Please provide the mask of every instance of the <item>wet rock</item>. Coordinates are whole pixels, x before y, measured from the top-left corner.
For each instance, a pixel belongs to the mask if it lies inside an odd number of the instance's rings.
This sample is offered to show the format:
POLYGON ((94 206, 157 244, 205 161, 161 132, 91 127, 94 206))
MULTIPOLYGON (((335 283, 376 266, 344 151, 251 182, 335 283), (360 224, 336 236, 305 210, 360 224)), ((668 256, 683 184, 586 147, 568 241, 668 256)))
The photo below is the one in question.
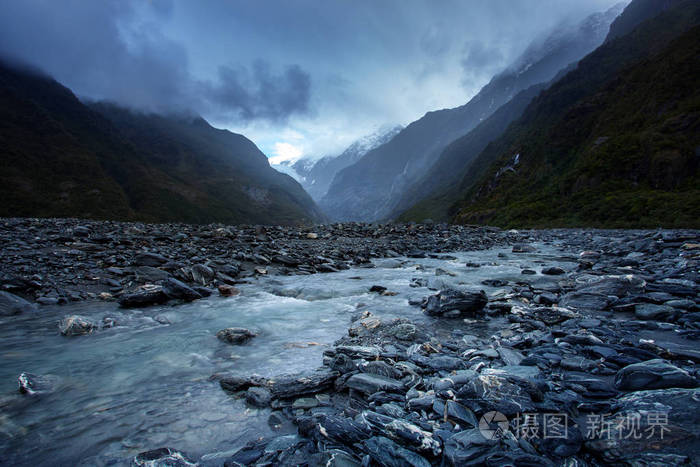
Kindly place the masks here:
POLYGON ((464 314, 471 314, 479 312, 486 306, 488 299, 484 291, 476 292, 466 292, 449 289, 429 297, 425 305, 425 313, 431 316, 444 317, 458 317, 464 314))
POLYGON ((153 267, 147 266, 141 266, 133 269, 136 281, 143 283, 151 283, 165 280, 170 277, 169 273, 163 270, 153 267))
MULTIPOLYGON (((488 440, 477 427, 473 429, 465 430, 452 435, 445 443, 445 455, 450 463, 455 466, 468 465, 477 465, 484 462, 484 458, 498 442, 496 436, 488 440)), ((488 425, 486 433, 490 435, 492 432, 488 425)), ((496 433, 497 427, 493 427, 493 433, 496 433)))
POLYGON ((261 386, 267 384, 267 380, 261 377, 253 376, 249 377, 245 377, 234 375, 229 375, 219 378, 220 385, 225 391, 234 392, 245 390, 253 386, 261 386))
POLYGON ((143 252, 136 255, 131 263, 135 266, 144 266, 157 267, 162 265, 168 262, 168 259, 161 255, 154 253, 147 252, 143 252))
POLYGON ((96 328, 95 323, 84 317, 76 315, 72 315, 64 318, 60 321, 59 326, 60 333, 64 336, 78 336, 92 333, 96 328))
POLYGON ((218 331, 216 335, 218 339, 224 342, 234 345, 240 345, 245 343, 252 338, 258 335, 245 328, 231 327, 233 328, 228 328, 218 331))
POLYGON ((170 298, 183 300, 188 302, 202 298, 201 294, 177 279, 169 278, 162 282, 163 292, 170 298))
POLYGON ((395 326, 390 332, 399 340, 409 341, 415 338, 417 334, 417 328, 414 324, 410 323, 402 323, 395 326))
POLYGON ((438 456, 441 452, 441 446, 439 441, 434 438, 431 432, 425 431, 413 424, 406 421, 379 414, 372 411, 363 411, 361 415, 361 419, 371 426, 375 432, 413 449, 421 453, 431 456, 438 456))
POLYGON ((122 296, 119 300, 119 305, 124 308, 132 308, 145 307, 164 303, 168 301, 168 296, 162 287, 157 287, 153 288, 148 288, 122 296))
POLYGON ((402 382, 384 376, 362 373, 351 376, 348 380, 346 384, 349 388, 359 391, 365 394, 372 394, 379 391, 400 392, 404 390, 404 386, 402 382))
POLYGON ((621 397, 616 401, 610 419, 631 420, 629 424, 623 426, 619 433, 615 431, 609 436, 598 429, 596 436, 591 436, 585 443, 588 451, 594 453, 602 462, 623 465, 677 465, 676 462, 684 458, 697 459, 700 455, 700 389, 680 389, 674 388, 633 392, 621 397), (646 463, 649 459, 655 462, 646 463))
POLYGON ((268 381, 268 387, 276 398, 289 399, 305 395, 314 394, 325 390, 332 386, 338 376, 338 372, 323 368, 312 372, 300 375, 282 375, 268 381))
POLYGON ((644 303, 646 304, 636 304, 634 313, 636 318, 644 320, 654 320, 669 321, 674 319, 678 315, 678 311, 674 308, 669 306, 644 303))
MULTIPOLYGON (((367 425, 349 418, 332 415, 321 415, 313 420, 309 420, 310 424, 309 430, 311 435, 320 441, 326 442, 329 440, 338 443, 350 445, 363 441, 371 436, 371 428, 367 425)), ((302 426, 299 431, 303 430, 302 426)))
POLYGON ((364 448, 374 462, 381 466, 388 467, 429 467, 430 463, 425 458, 414 452, 407 449, 403 448, 393 441, 385 437, 377 436, 369 439, 364 442, 364 448))
POLYGON ((268 407, 272 399, 272 393, 268 389, 261 387, 250 387, 246 392, 245 398, 246 402, 256 407, 268 407))
POLYGON ((36 306, 16 295, 5 291, 0 291, 0 316, 10 316, 19 314, 25 312, 36 311, 36 306))
POLYGON ((144 452, 137 455, 133 460, 133 465, 147 467, 196 467, 197 463, 189 459, 186 455, 179 451, 169 448, 161 448, 144 452))
POLYGON ((378 285, 375 285, 371 286, 369 291, 375 293, 384 293, 387 289, 386 287, 378 285))
POLYGON ((515 253, 527 253, 536 252, 537 250, 534 246, 525 244, 517 244, 512 247, 512 252, 515 253))
POLYGON ((656 359, 630 365, 621 369, 615 376, 615 386, 617 389, 630 391, 671 388, 693 388, 698 386, 698 381, 686 371, 668 363, 660 359, 656 359))
POLYGON ((58 381, 57 377, 50 375, 37 375, 29 373, 21 373, 18 378, 19 390, 20 393, 30 395, 48 393, 53 391, 58 381))
POLYGON ((214 279, 215 275, 214 271, 209 267, 205 265, 201 264, 197 264, 192 267, 191 271, 194 281, 200 284, 205 286, 214 279))
POLYGON ((230 285, 219 285, 218 288, 219 293, 221 296, 228 297, 235 296, 240 294, 240 290, 230 285))
POLYGON ((559 267, 546 267, 548 268, 543 268, 541 272, 545 275, 561 275, 566 273, 567 272, 563 269, 559 267))

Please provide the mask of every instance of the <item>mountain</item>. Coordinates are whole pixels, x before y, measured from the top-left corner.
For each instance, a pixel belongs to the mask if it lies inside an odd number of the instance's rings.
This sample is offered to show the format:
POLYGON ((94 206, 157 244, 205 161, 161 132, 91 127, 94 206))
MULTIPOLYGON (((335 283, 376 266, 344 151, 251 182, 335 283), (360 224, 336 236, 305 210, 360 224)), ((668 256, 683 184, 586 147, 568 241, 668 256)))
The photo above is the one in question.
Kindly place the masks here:
POLYGON ((389 218, 410 206, 413 198, 404 200, 404 194, 419 181, 438 159, 443 150, 451 143, 473 129, 521 91, 550 80, 567 65, 578 60, 599 45, 605 38, 610 24, 623 8, 621 4, 604 13, 593 15, 576 27, 556 30, 547 40, 536 42, 508 69, 495 77, 468 103, 460 107, 431 112, 408 126, 387 143, 369 152, 356 163, 342 170, 337 174, 326 195, 319 203, 322 209, 339 220, 379 220, 389 218))
POLYGON ((104 219, 159 221, 291 224, 315 222, 322 219, 322 214, 296 181, 271 169, 264 154, 245 136, 214 128, 199 117, 145 115, 105 104, 84 104, 67 88, 40 72, 0 62, 0 193, 3 201, 0 205, 0 216, 77 217, 104 219))
POLYGON ((303 158, 295 162, 291 167, 301 184, 314 200, 318 201, 323 198, 335 176, 339 171, 355 163, 369 151, 389 141, 404 128, 400 125, 394 126, 383 126, 376 131, 355 141, 338 156, 327 156, 317 160, 303 158))
MULTIPOLYGON (((611 30, 611 38, 579 63, 576 68, 536 98, 514 124, 478 156, 461 182, 462 200, 453 207, 456 222, 485 223, 502 226, 700 227, 700 81, 700 1, 687 0, 673 3, 658 2, 660 14, 636 16, 644 22, 636 26, 626 22, 627 35, 611 30)), ((635 13, 649 2, 634 0, 628 8, 635 13)))

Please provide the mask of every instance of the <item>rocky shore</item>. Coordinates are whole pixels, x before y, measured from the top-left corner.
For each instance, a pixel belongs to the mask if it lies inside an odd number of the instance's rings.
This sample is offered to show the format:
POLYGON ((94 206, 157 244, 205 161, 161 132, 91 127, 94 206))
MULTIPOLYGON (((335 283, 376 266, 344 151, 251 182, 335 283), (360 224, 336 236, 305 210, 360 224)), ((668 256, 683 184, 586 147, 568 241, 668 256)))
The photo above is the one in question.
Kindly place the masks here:
POLYGON ((6 294, 43 305, 64 304, 88 299, 117 300, 125 307, 141 307, 173 300, 189 301, 207 296, 219 289, 223 295, 236 293, 227 288, 260 275, 327 273, 369 264, 372 258, 402 256, 417 257, 449 251, 483 249, 508 242, 509 235, 497 229, 440 225, 400 225, 338 224, 300 228, 284 227, 130 223, 68 219, 1 219, 0 224, 0 288, 5 294, 0 300, 0 314, 10 314, 32 306, 6 294), (14 305, 1 305, 14 300, 14 305))
MULTIPOLYGON (((700 315, 698 277, 700 250, 697 232, 528 232, 528 240, 564 240, 579 259, 576 269, 543 268, 540 273, 559 277, 556 285, 542 290, 528 283, 529 271, 524 269, 522 282, 506 285, 508 292, 487 299, 484 294, 451 290, 437 291, 417 304, 437 320, 460 319, 483 321, 505 316, 508 324, 487 339, 459 331, 439 338, 435 330, 403 319, 380 320, 368 310, 357 313, 347 335, 325 353, 323 367, 310 374, 263 378, 252 375, 214 375, 224 390, 256 407, 271 407, 270 426, 295 425, 299 433, 254 441, 227 459, 224 465, 346 465, 418 466, 441 465, 640 465, 694 465, 700 455, 700 315)), ((532 249, 528 242, 513 245, 513 256, 532 249)))
MULTIPOLYGON (((519 280, 488 281, 489 294, 474 287, 431 287, 417 278, 410 283, 424 295, 408 302, 427 317, 423 321, 377 315, 370 306, 358 304, 346 335, 325 351, 322 366, 310 373, 270 377, 234 372, 212 374, 211 383, 253 409, 269 410, 268 426, 280 435, 256 440, 233 453, 195 459, 171 446, 144 452, 128 461, 135 465, 325 465, 329 466, 528 465, 694 465, 700 457, 700 235, 695 231, 596 231, 580 230, 514 231, 462 226, 342 224, 304 228, 156 225, 68 220, 6 219, 1 221, 0 315, 34 312, 42 306, 84 300, 115 300, 125 308, 195 300, 215 292, 225 296, 236 294, 236 286, 261 275, 326 273, 353 267, 372 267, 371 259, 393 257, 419 258, 432 255, 450 259, 449 252, 508 246, 503 261, 537 252, 538 244, 556 245, 569 259, 570 268, 542 264, 535 268, 521 268, 519 280), (500 323, 487 335, 474 330, 484 323, 500 323)), ((243 328, 220 329, 217 339, 231 346, 267 338, 243 328)), ((68 336, 92 332, 99 323, 68 315, 61 323, 61 332, 68 336)), ((26 394, 40 392, 52 382, 30 374, 20 375, 20 391, 26 394)), ((391 289, 378 282, 371 293, 390 294, 391 289)), ((434 276, 450 276, 455 272, 438 266, 434 276)), ((478 261, 459 266, 471 270, 486 266, 478 261)))

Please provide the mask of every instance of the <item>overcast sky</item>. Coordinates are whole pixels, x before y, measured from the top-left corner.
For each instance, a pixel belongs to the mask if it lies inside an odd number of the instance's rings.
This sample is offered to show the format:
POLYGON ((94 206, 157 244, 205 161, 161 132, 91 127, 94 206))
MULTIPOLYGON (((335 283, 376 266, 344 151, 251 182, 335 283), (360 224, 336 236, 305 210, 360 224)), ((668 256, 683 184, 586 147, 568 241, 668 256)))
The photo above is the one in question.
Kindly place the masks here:
POLYGON ((204 116, 214 125, 247 135, 270 157, 320 156, 339 152, 352 141, 384 124, 407 124, 429 111, 463 104, 499 71, 516 58, 530 42, 564 21, 576 21, 593 12, 604 10, 619 0, 185 0, 0 0, 0 53, 40 67, 82 97, 109 100, 146 110, 162 112, 191 110, 204 116))

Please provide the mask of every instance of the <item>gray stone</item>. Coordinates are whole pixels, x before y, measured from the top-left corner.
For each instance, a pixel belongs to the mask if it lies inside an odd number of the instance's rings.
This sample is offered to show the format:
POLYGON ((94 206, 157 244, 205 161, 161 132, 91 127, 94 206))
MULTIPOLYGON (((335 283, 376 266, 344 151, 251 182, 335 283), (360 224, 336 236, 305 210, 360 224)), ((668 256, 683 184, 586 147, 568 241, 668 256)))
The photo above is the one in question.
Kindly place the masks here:
POLYGON ((63 336, 75 336, 89 334, 96 328, 96 325, 88 319, 84 317, 76 315, 72 315, 64 318, 59 324, 59 330, 63 336))
POLYGON ((619 370, 615 377, 615 386, 617 389, 630 391, 671 388, 693 388, 698 386, 697 380, 686 371, 668 363, 660 359, 656 359, 630 365, 619 370))
POLYGON ((381 376, 364 373, 360 373, 350 377, 346 383, 348 387, 359 391, 366 394, 372 394, 379 391, 396 392, 400 392, 404 390, 404 384, 397 380, 381 376))
POLYGON ((430 463, 425 458, 414 452, 407 449, 403 448, 393 441, 385 437, 377 436, 369 439, 364 442, 365 449, 374 462, 385 467, 429 467, 430 463))
POLYGON ((248 403, 256 407, 268 407, 272 399, 272 394, 268 389, 261 387, 250 387, 246 392, 245 398, 248 403))
POLYGON ((20 297, 5 291, 0 291, 0 316, 9 316, 31 311, 36 311, 36 306, 20 297))
POLYGON ((216 335, 218 339, 224 342, 234 345, 238 345, 243 344, 252 338, 258 335, 245 328, 231 327, 233 328, 228 328, 218 331, 216 335))

